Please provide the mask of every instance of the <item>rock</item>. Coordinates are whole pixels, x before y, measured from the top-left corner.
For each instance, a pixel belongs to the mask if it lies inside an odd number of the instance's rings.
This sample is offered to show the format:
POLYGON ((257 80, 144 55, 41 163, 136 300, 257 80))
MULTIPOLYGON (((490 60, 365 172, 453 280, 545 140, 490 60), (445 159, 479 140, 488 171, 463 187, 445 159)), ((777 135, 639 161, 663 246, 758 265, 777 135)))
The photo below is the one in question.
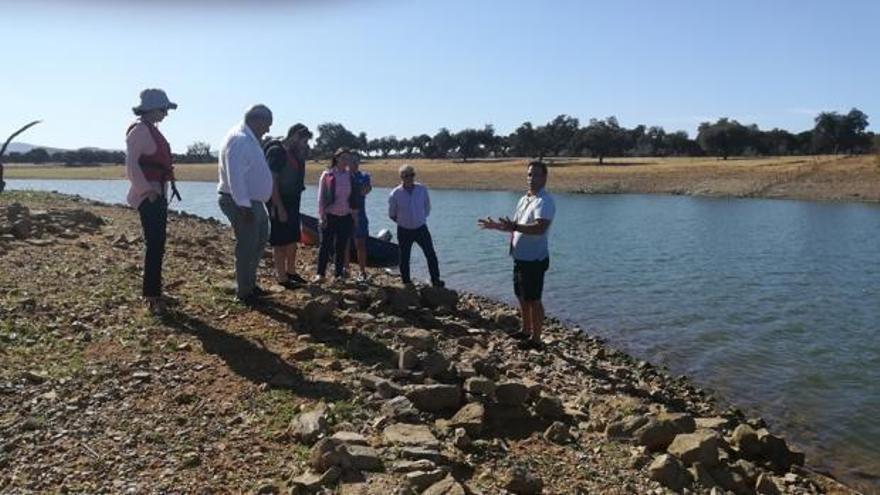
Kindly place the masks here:
POLYGON ((548 441, 558 444, 564 444, 571 441, 571 436, 570 431, 567 425, 559 421, 555 421, 546 429, 543 436, 548 441))
POLYGON ((468 450, 472 445, 472 441, 466 430, 463 428, 456 428, 453 437, 453 445, 460 450, 468 450))
POLYGON ((804 464, 804 454, 790 451, 785 440, 783 438, 770 434, 767 430, 763 428, 757 431, 758 440, 760 444, 761 457, 768 461, 773 469, 778 472, 788 472, 793 464, 801 466, 804 464))
POLYGON ((300 494, 312 493, 325 486, 330 486, 337 482, 341 475, 342 471, 340 467, 334 466, 328 469, 321 474, 310 472, 305 473, 292 479, 291 482, 292 488, 291 495, 300 494))
POLYGON ((406 311, 411 308, 419 306, 420 302, 420 297, 413 288, 405 287, 406 288, 391 287, 387 287, 388 301, 394 312, 401 313, 406 311))
POLYGON ((765 473, 761 473, 757 479, 755 486, 755 492, 760 495, 781 495, 785 492, 785 488, 777 483, 774 477, 765 473))
POLYGON ((389 445, 418 446, 418 447, 439 448, 440 443, 427 426, 423 425, 400 423, 396 423, 385 428, 382 435, 384 444, 389 445))
POLYGON ((360 433, 348 431, 340 431, 333 434, 330 438, 340 441, 348 446, 353 445, 368 445, 367 439, 362 435, 360 433))
POLYGON ((641 415, 631 415, 620 420, 608 424, 605 429, 605 434, 607 438, 625 438, 629 437, 637 430, 648 423, 649 419, 645 416, 641 415))
POLYGON ((315 471, 323 473, 332 467, 337 466, 343 469, 347 469, 351 467, 351 460, 346 447, 341 441, 329 438, 324 438, 314 445, 310 452, 309 464, 315 471))
POLYGON ((346 448, 350 457, 351 465, 354 468, 363 471, 378 471, 382 470, 383 466, 382 460, 376 450, 369 446, 354 444, 347 444, 346 448))
POLYGON ((463 428, 470 436, 479 436, 483 429, 485 418, 485 408, 482 404, 475 402, 467 404, 458 411, 451 419, 449 425, 452 428, 463 428))
POLYGON ((412 447, 402 447, 399 452, 400 456, 405 459, 422 460, 428 460, 437 464, 447 464, 450 460, 436 448, 412 447))
POLYGON ((534 406, 535 412, 539 417, 547 419, 560 419, 565 417, 565 409, 560 398, 552 396, 542 395, 536 401, 534 406))
POLYGON ((298 361, 306 361, 314 359, 316 355, 316 350, 312 347, 304 347, 290 353, 289 356, 292 359, 298 361))
POLYGON ((518 466, 511 469, 508 473, 503 486, 507 490, 517 495, 532 495, 542 493, 543 489, 543 480, 522 466, 518 466))
POLYGON ((668 454, 664 454, 659 456, 652 462, 648 468, 650 479, 658 482, 662 485, 675 491, 680 491, 684 488, 690 485, 691 481, 690 475, 679 460, 673 456, 668 454))
POLYGON ((427 330, 418 328, 405 328, 397 335, 398 339, 408 346, 422 352, 427 352, 433 350, 435 346, 435 341, 431 332, 427 330))
POLYGON ((733 432, 731 439, 731 445, 738 449, 743 457, 753 460, 758 459, 761 453, 761 446, 756 431, 750 426, 746 424, 740 424, 733 432))
POLYGON ((501 328, 510 329, 510 330, 519 329, 520 325, 520 321, 515 313, 504 310, 499 310, 491 315, 491 318, 494 323, 501 328))
POLYGON ((719 430, 724 429, 730 426, 731 422, 728 418, 717 416, 715 417, 705 417, 695 418, 695 424, 696 428, 703 429, 708 429, 719 430))
POLYGON ((494 359, 488 356, 478 356, 480 357, 474 358, 471 364, 476 373, 477 373, 496 381, 500 376, 500 371, 494 359))
POLYGON ((648 422, 640 427, 631 434, 638 445, 642 445, 653 451, 663 451, 670 445, 677 434, 684 433, 692 433, 695 429, 695 423, 693 419, 690 415, 678 413, 666 413, 654 418, 649 418, 648 422))
POLYGON ((43 383, 49 379, 49 375, 45 372, 41 371, 26 370, 21 373, 21 377, 27 381, 34 384, 39 384, 43 383))
POLYGON ((29 219, 22 219, 13 223, 11 230, 12 235, 17 239, 21 240, 29 238, 32 224, 29 219))
POLYGON ((453 478, 451 476, 447 476, 439 482, 433 484, 422 493, 422 495, 466 495, 464 488, 453 478))
POLYGON ((456 291, 440 287, 435 287, 429 286, 420 289, 420 298, 423 305, 431 308, 444 307, 450 309, 455 309, 458 304, 459 297, 456 291))
POLYGON ((491 380, 483 377, 472 377, 467 379, 464 385, 465 391, 471 393, 489 397, 495 393, 496 387, 495 383, 491 380))
POLYGON ((496 385, 495 394, 497 402, 502 405, 511 406, 519 406, 526 402, 529 395, 529 389, 524 384, 517 382, 504 382, 496 385))
MULTIPOLYGON (((752 495, 754 483, 750 481, 737 467, 727 465, 722 463, 718 466, 714 467, 708 469, 711 477, 715 484, 724 490, 730 492, 740 495, 752 495)), ((699 464, 695 462, 695 466, 699 464)))
POLYGON ((398 351, 398 369, 405 370, 411 370, 416 368, 419 363, 419 359, 417 351, 411 347, 404 347, 398 351))
POLYGON ((408 486, 420 493, 428 487, 442 480, 447 476, 447 472, 442 469, 435 469, 428 471, 421 471, 421 470, 409 472, 403 477, 408 486))
POLYGON ((461 391, 460 387, 456 385, 435 384, 433 385, 412 385, 406 395, 418 410, 429 412, 437 412, 457 409, 461 403, 461 391))
POLYGON ((389 380, 384 380, 378 383, 376 390, 379 396, 385 399, 389 399, 401 396, 405 393, 405 390, 400 386, 394 383, 389 380))
POLYGON ((714 432, 708 431, 677 435, 667 449, 667 452, 677 457, 686 465, 690 465, 696 462, 701 462, 704 466, 711 467, 718 465, 718 437, 714 432))
POLYGON ((421 363, 421 368, 427 377, 434 377, 442 374, 448 371, 450 367, 450 362, 441 353, 433 352, 425 356, 421 363))
POLYGON ((694 482, 695 482, 705 488, 711 489, 719 486, 718 484, 709 471, 701 462, 696 462, 687 470, 694 482))
POLYGON ((324 403, 320 403, 313 410, 299 414, 291 421, 288 432, 293 439, 299 442, 307 444, 312 444, 322 435, 327 432, 328 422, 328 408, 324 403))
POLYGON ((382 414, 396 420, 408 420, 418 418, 418 412, 412 402, 406 396, 397 396, 386 402, 381 408, 382 414))
POLYGON ((300 320, 308 327, 317 327, 330 320, 334 310, 338 307, 338 303, 333 297, 325 295, 309 300, 298 312, 300 320))
POLYGON ((421 471, 425 472, 434 470, 437 467, 435 463, 426 459, 422 459, 415 461, 397 461, 392 464, 390 470, 397 473, 404 473, 417 471, 421 471))
POLYGON ((665 412, 658 415, 657 420, 660 421, 670 423, 677 429, 679 433, 693 433, 696 428, 695 420, 690 414, 684 413, 673 413, 665 412))

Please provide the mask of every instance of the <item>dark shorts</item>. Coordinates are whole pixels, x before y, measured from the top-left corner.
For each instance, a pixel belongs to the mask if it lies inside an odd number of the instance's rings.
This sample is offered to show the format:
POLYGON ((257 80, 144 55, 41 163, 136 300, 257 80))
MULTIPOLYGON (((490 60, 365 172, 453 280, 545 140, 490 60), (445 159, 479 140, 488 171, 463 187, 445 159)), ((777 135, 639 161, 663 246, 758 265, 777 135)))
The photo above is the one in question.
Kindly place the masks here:
POLYGON ((513 280, 514 292, 517 297, 527 301, 537 301, 541 300, 543 290, 545 273, 549 267, 549 258, 536 261, 526 261, 514 260, 513 280))
POLYGON ((366 239, 369 235, 369 223, 365 211, 362 209, 358 211, 358 222, 357 227, 354 231, 353 237, 356 239, 366 239))
POLYGON ((288 217, 287 222, 280 222, 274 215, 274 210, 271 203, 267 203, 267 208, 270 213, 270 233, 269 244, 272 246, 284 246, 300 241, 300 202, 301 196, 291 198, 283 197, 282 202, 287 212, 288 217))

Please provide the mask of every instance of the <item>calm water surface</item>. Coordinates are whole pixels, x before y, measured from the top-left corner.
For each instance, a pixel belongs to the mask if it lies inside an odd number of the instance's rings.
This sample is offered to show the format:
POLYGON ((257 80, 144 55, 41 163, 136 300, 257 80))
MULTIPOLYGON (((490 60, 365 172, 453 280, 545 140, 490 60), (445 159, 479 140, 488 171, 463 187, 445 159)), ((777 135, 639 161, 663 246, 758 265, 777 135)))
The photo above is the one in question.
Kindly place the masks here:
MULTIPOLYGON (((546 281, 545 300, 549 312, 609 340, 615 347, 688 375, 744 409, 764 417, 809 454, 812 462, 880 491, 880 303, 880 205, 628 195, 596 196, 557 194, 557 217, 551 229, 551 268, 546 281)), ((510 214, 520 194, 504 192, 435 191, 431 192, 433 210, 429 223, 440 259, 442 275, 449 285, 513 303, 505 235, 476 229, 476 216, 510 214)), ((124 181, 9 181, 11 189, 55 190, 109 202, 123 202, 127 185, 124 181)), ((195 214, 225 220, 216 204, 215 184, 183 183, 179 186, 185 203, 173 205, 195 214)), ((372 232, 394 227, 386 217, 387 189, 375 188, 367 203, 372 232)), ((413 257, 415 275, 427 278, 424 259, 416 248, 413 257)), ((303 201, 304 212, 315 212, 314 188, 308 189, 303 201)))

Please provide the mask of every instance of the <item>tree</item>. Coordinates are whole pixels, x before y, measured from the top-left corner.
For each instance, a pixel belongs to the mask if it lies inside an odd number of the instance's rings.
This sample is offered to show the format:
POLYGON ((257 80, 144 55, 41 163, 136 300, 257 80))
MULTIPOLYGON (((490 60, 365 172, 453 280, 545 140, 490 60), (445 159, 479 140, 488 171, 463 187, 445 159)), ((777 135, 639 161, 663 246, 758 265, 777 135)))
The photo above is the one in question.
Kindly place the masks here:
POLYGON ((360 132, 356 138, 356 145, 352 148, 364 154, 369 154, 370 150, 369 141, 365 132, 360 132))
POLYGON ((420 134, 422 135, 415 136, 411 139, 413 146, 417 149, 420 156, 426 159, 431 150, 431 144, 432 140, 430 136, 426 134, 420 134))
POLYGON ((46 149, 40 148, 34 148, 21 155, 26 163, 42 164, 50 161, 50 155, 46 149))
POLYGON ((557 156, 564 154, 566 152, 572 152, 574 147, 574 139, 579 130, 580 124, 578 119, 565 114, 561 114, 548 123, 539 130, 539 133, 544 135, 543 139, 548 151, 557 156))
POLYGON ((211 161, 213 157, 211 150, 210 144, 200 141, 196 141, 187 147, 186 156, 188 161, 197 162, 204 162, 211 161))
POLYGON ((330 122, 321 124, 318 127, 319 134, 316 142, 315 151, 321 156, 330 156, 336 149, 343 148, 357 149, 359 143, 358 138, 341 124, 330 122))
POLYGON ((578 133, 576 139, 575 148, 580 152, 584 150, 588 150, 592 156, 599 158, 599 164, 602 165, 606 156, 621 155, 628 138, 626 130, 620 127, 616 118, 612 116, 603 120, 591 119, 589 125, 581 129, 578 133))
POLYGON ((741 155, 746 146, 749 132, 747 128, 735 120, 731 120, 727 118, 722 118, 713 124, 706 122, 700 124, 698 131, 697 141, 700 146, 706 153, 722 157, 725 161, 730 155, 741 155))
POLYGON ((454 138, 458 148, 458 150, 465 162, 470 158, 476 157, 480 151, 480 147, 484 139, 484 135, 482 131, 470 128, 468 128, 456 133, 454 138))
POLYGON ((865 131, 869 124, 867 115, 855 108, 845 115, 834 112, 822 112, 815 119, 815 126, 813 130, 813 137, 812 148, 814 152, 837 154, 841 152, 856 153, 866 152, 870 147, 870 138, 865 131))
POLYGON ((456 146, 456 139, 446 127, 440 129, 434 136, 431 141, 431 144, 436 158, 446 158, 449 152, 453 150, 456 146))

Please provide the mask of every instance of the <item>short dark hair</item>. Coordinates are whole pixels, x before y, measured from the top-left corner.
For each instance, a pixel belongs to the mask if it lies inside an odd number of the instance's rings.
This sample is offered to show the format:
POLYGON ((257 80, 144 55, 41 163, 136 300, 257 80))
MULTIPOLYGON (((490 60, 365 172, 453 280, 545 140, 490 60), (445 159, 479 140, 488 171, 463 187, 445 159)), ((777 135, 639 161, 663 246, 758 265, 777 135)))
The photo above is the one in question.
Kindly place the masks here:
POLYGON ((527 168, 535 167, 540 168, 545 176, 548 175, 548 169, 546 163, 540 160, 536 160, 529 162, 527 168))
POLYGON ((312 134, 309 130, 303 123, 298 123, 289 128, 287 135, 287 139, 294 137, 298 133, 302 133, 305 137, 311 138, 312 134))

